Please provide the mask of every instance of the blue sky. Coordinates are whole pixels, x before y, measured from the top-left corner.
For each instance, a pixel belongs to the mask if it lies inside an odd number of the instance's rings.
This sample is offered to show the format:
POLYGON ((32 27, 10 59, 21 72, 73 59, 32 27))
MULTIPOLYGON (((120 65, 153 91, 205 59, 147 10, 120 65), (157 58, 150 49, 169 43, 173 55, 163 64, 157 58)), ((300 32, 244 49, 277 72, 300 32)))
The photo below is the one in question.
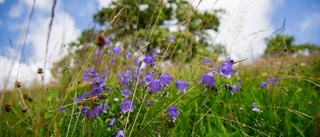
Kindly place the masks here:
MULTIPOLYGON (((221 15, 221 24, 219 33, 212 32, 213 42, 225 45, 227 50, 228 55, 237 60, 238 59, 248 58, 248 60, 257 60, 266 47, 264 38, 268 37, 276 30, 282 26, 284 18, 286 21, 286 30, 282 33, 294 36, 298 44, 309 42, 320 45, 320 4, 319 0, 219 0, 215 6, 213 0, 203 0, 197 9, 202 10, 209 10, 218 8, 222 8, 227 10, 226 14, 221 15)), ((1 67, 0 82, 6 77, 13 77, 23 81, 30 81, 34 76, 28 75, 38 68, 44 66, 45 47, 50 19, 52 0, 36 0, 34 12, 31 20, 28 34, 26 34, 25 24, 24 22, 32 5, 33 0, 0 0, 0 61, 1 65, 6 67, 1 67), (24 55, 20 56, 22 45, 26 36, 27 36, 24 55), (23 63, 18 63, 21 56, 23 63), (9 73, 12 69, 13 73, 9 73)), ((55 10, 55 16, 51 35, 49 43, 48 66, 45 70, 45 74, 50 78, 49 70, 53 62, 60 59, 69 52, 65 45, 74 40, 80 35, 81 31, 93 25, 92 20, 93 14, 103 7, 107 7, 111 0, 59 0, 55 10)), ((200 0, 194 0, 193 6, 200 0)), ((9 79, 11 83, 16 80, 9 79)))
POLYGON ((276 28, 280 28, 282 25, 285 18, 286 20, 286 29, 285 34, 291 35, 295 37, 296 39, 296 43, 298 44, 307 43, 307 42, 311 43, 315 43, 319 45, 320 45, 320 1, 318 0, 286 0, 285 2, 275 9, 274 14, 272 17, 272 23, 276 28))

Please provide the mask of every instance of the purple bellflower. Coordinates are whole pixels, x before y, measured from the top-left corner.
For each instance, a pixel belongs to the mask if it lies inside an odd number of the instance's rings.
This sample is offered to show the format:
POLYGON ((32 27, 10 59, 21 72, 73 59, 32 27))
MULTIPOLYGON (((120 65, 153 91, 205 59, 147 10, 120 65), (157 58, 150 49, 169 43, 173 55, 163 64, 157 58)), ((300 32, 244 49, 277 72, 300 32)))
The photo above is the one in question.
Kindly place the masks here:
POLYGON ((153 103, 154 100, 150 100, 146 102, 146 105, 149 106, 153 103))
POLYGON ((108 37, 105 37, 105 42, 104 47, 108 47, 111 43, 108 37))
POLYGON ((130 100, 126 100, 120 104, 120 108, 122 109, 123 114, 127 113, 128 111, 133 112, 134 110, 134 105, 135 103, 130 100))
POLYGON ((127 98, 132 94, 128 88, 124 88, 126 89, 121 90, 121 95, 126 98, 127 98))
POLYGON ((263 111, 258 108, 256 103, 253 103, 253 106, 252 111, 257 112, 261 112, 263 111))
POLYGON ((155 75, 151 73, 147 72, 145 77, 145 81, 148 83, 150 83, 155 77, 155 75))
POLYGON ((180 92, 186 93, 186 88, 188 88, 190 86, 188 82, 187 81, 183 81, 179 80, 176 82, 176 87, 178 88, 180 92))
POLYGON ((231 75, 237 72, 236 71, 236 70, 232 68, 233 64, 233 61, 229 58, 231 57, 227 58, 226 63, 222 64, 222 66, 220 68, 220 74, 228 78, 231 78, 231 75))
POLYGON ((114 49, 113 47, 113 52, 115 56, 120 56, 122 51, 122 48, 116 47, 114 49))
POLYGON ((108 104, 106 103, 102 104, 101 104, 95 108, 92 109, 92 112, 90 112, 90 108, 87 106, 83 106, 81 110, 82 114, 87 117, 91 119, 91 118, 96 119, 98 116, 99 115, 103 113, 106 113, 109 108, 108 104))
POLYGON ((143 62, 147 63, 146 64, 146 66, 153 66, 154 64, 154 57, 147 54, 145 58, 144 57, 143 62))
POLYGON ((151 88, 151 92, 154 93, 158 91, 161 91, 162 86, 161 85, 159 80, 152 80, 148 85, 149 88, 151 88))
POLYGON ((112 127, 113 127, 116 119, 114 118, 110 121, 109 126, 112 127))
POLYGON ((209 65, 210 65, 210 59, 206 58, 204 60, 204 64, 209 65))
POLYGON ((131 59, 132 57, 132 53, 128 52, 126 57, 127 59, 131 59))
POLYGON ((124 131, 122 130, 118 130, 116 137, 125 137, 124 131))
POLYGON ((82 81, 86 82, 89 82, 91 85, 93 83, 100 78, 100 73, 93 68, 90 69, 85 71, 84 74, 84 80, 82 81))
POLYGON ((273 84, 279 84, 279 79, 274 77, 270 77, 268 80, 268 83, 273 84))
POLYGON ((79 102, 86 99, 88 96, 87 94, 89 93, 85 92, 83 93, 79 96, 74 99, 74 102, 79 102))
POLYGON ((215 78, 214 77, 214 73, 212 72, 210 72, 206 74, 201 76, 202 80, 202 83, 203 85, 208 84, 208 85, 211 89, 212 87, 216 82, 215 78))
POLYGON ((140 66, 140 62, 142 62, 138 59, 136 59, 134 63, 135 66, 139 67, 140 66))
POLYGON ((176 121, 177 117, 180 116, 180 113, 176 106, 171 106, 173 107, 169 107, 168 110, 168 114, 171 118, 172 116, 173 121, 176 121))
POLYGON ((267 86, 267 82, 263 81, 260 83, 260 87, 263 88, 265 88, 267 86))
POLYGON ((240 88, 240 85, 232 85, 231 88, 231 93, 234 94, 239 90, 240 90, 241 86, 240 88))
POLYGON ((66 109, 65 107, 62 107, 58 110, 62 113, 64 113, 66 109))
POLYGON ((175 36, 172 34, 168 36, 168 40, 171 42, 174 42, 175 36))
POLYGON ((160 76, 160 82, 161 86, 170 86, 170 84, 173 79, 173 77, 168 74, 164 74, 160 76))

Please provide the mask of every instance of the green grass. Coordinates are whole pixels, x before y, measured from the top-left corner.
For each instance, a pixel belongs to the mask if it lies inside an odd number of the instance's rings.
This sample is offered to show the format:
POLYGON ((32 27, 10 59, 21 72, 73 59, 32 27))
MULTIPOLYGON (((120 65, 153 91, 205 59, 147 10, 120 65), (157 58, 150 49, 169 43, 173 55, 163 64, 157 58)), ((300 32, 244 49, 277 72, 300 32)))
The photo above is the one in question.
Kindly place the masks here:
MULTIPOLYGON (((284 57, 264 60, 250 65, 241 65, 236 66, 237 73, 230 79, 215 75, 217 82, 215 87, 211 89, 201 84, 201 76, 210 70, 204 67, 201 59, 191 62, 188 67, 184 63, 172 65, 172 68, 162 73, 170 73, 177 80, 188 80, 191 86, 185 94, 178 92, 174 84, 155 94, 150 94, 142 85, 138 86, 134 99, 136 103, 134 112, 129 114, 122 114, 119 106, 123 99, 120 92, 121 88, 117 84, 117 73, 125 69, 115 69, 108 79, 108 86, 115 91, 108 93, 108 99, 98 102, 87 101, 87 105, 107 102, 110 107, 107 113, 99 116, 96 120, 91 120, 83 116, 80 112, 81 104, 73 104, 73 98, 90 89, 90 85, 82 83, 78 84, 79 88, 69 88, 74 81, 81 81, 82 77, 76 79, 77 73, 83 73, 78 71, 72 74, 67 71, 63 72, 66 80, 62 79, 60 84, 51 86, 39 83, 32 88, 16 88, 11 92, 0 93, 4 100, 1 106, 1 126, 0 131, 2 136, 115 136, 119 129, 125 130, 126 135, 137 136, 153 136, 154 131, 159 132, 161 136, 273 136, 316 136, 319 132, 319 77, 320 59, 316 55, 296 58, 284 57), (167 113, 167 108, 173 105, 177 106, 181 114, 174 123, 167 113), (260 88, 260 81, 267 81, 270 76, 279 77, 281 82, 277 85, 270 85, 266 88, 260 88), (225 88, 225 84, 241 84, 242 89, 234 95, 225 88), (32 103, 24 99, 28 110, 25 114, 21 112, 24 105, 20 95, 20 91, 32 98, 32 103), (259 113, 251 111, 254 101, 263 112, 259 113), (117 118, 115 125, 111 127, 107 126, 112 118, 117 118), (4 103, 10 103, 11 111, 6 113, 4 103), (146 107, 145 102, 154 99, 153 105, 146 107), (58 111, 62 104, 66 108, 66 112, 62 113, 58 111), (120 98, 117 103, 114 98, 120 98), (241 83, 237 81, 241 79, 241 83)), ((222 63, 216 62, 212 66, 218 66, 222 63)), ((131 89, 132 93, 135 88, 134 83, 131 89)))

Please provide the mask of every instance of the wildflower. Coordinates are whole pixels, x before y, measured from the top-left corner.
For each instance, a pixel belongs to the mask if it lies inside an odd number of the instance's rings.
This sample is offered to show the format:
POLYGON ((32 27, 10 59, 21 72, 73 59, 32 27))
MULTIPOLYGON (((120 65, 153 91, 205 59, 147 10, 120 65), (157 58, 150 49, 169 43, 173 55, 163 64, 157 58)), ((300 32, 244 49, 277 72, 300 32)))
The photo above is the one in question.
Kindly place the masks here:
POLYGON ((65 107, 62 107, 58 110, 62 113, 64 113, 66 109, 65 107))
POLYGON ((211 89, 212 87, 216 82, 215 78, 214 77, 214 73, 212 72, 210 72, 206 74, 201 76, 202 80, 202 83, 203 85, 208 84, 208 85, 211 89))
POLYGON ((126 69, 127 71, 131 71, 132 67, 131 66, 127 66, 126 69))
POLYGON ((238 85, 233 85, 232 84, 231 89, 232 94, 235 94, 239 89, 240 91, 240 86, 239 85, 237 86, 238 85))
POLYGON ((146 63, 146 66, 153 66, 154 64, 154 57, 147 54, 145 58, 146 59, 142 59, 144 60, 142 61, 146 63))
POLYGON ((155 78, 155 75, 151 73, 147 72, 145 77, 145 81, 149 83, 155 78))
POLYGON ((253 106, 252 111, 257 112, 261 112, 263 111, 258 108, 256 103, 253 103, 253 106))
POLYGON ((227 58, 226 63, 222 64, 222 66, 220 68, 220 74, 228 78, 231 78, 231 75, 237 72, 236 71, 236 70, 232 68, 233 64, 233 60, 232 60, 229 58, 227 58))
POLYGON ((173 107, 169 107, 168 110, 168 114, 171 118, 172 116, 173 121, 176 121, 177 117, 180 116, 180 113, 176 106, 171 106, 173 107))
POLYGON ((97 63, 102 56, 103 52, 99 47, 96 52, 96 55, 94 59, 95 63, 96 61, 97 63))
POLYGON ((92 96, 97 96, 102 92, 104 92, 106 83, 106 77, 103 76, 102 78, 93 83, 93 91, 89 94, 92 96))
POLYGON ((146 102, 146 105, 149 106, 153 103, 154 100, 150 100, 146 102))
POLYGON ((156 48, 153 48, 152 53, 153 56, 157 56, 158 52, 156 48))
POLYGON ((99 115, 103 113, 106 113, 109 108, 108 104, 107 103, 101 104, 95 108, 94 107, 90 113, 90 108, 87 106, 83 106, 81 109, 81 113, 85 116, 91 119, 91 118, 96 119, 98 116, 99 115))
POLYGON ((114 49, 113 47, 113 52, 115 56, 120 56, 122 51, 122 48, 115 47, 114 49))
POLYGON ((121 81, 121 84, 125 86, 129 86, 129 83, 133 82, 132 81, 132 74, 131 76, 130 72, 126 72, 124 73, 120 73, 118 76, 118 77, 121 81))
POLYGON ((139 75, 141 78, 141 72, 145 71, 143 70, 145 69, 141 68, 137 70, 134 70, 133 75, 133 77, 138 78, 139 75))
POLYGON ((109 46, 111 42, 110 43, 109 37, 105 37, 105 42, 104 47, 108 47, 109 46))
POLYGON ((159 80, 152 80, 148 85, 149 89, 150 87, 152 92, 153 93, 157 91, 161 91, 162 86, 161 85, 159 80))
POLYGON ((124 131, 123 130, 119 130, 117 133, 116 137, 125 137, 124 131))
POLYGON ((154 135, 158 135, 160 134, 156 131, 154 131, 153 133, 154 135))
POLYGON ((180 92, 186 93, 186 88, 188 88, 190 86, 187 81, 183 81, 179 80, 176 82, 176 87, 178 88, 180 92))
POLYGON ((115 61, 115 58, 112 58, 111 61, 113 63, 115 63, 116 59, 115 61))
POLYGON ((160 82, 161 86, 170 86, 170 84, 173 79, 173 77, 168 74, 164 74, 160 76, 160 82))
POLYGON ((213 70, 216 71, 220 71, 220 68, 216 66, 217 67, 213 67, 213 70))
POLYGON ((124 88, 126 89, 121 90, 121 95, 126 98, 127 98, 132 94, 128 88, 124 88))
POLYGON ((260 84, 261 89, 262 88, 265 88, 267 85, 268 84, 264 81, 263 80, 260 84))
POLYGON ((81 112, 84 116, 89 117, 90 115, 90 108, 87 106, 82 106, 81 108, 81 112))
POLYGON ((104 104, 101 104, 95 108, 93 109, 93 113, 94 112, 98 115, 103 113, 107 113, 108 108, 109 110, 109 105, 106 103, 102 103, 104 104))
POLYGON ((123 114, 127 113, 128 111, 133 112, 134 110, 134 105, 135 103, 130 100, 126 100, 120 104, 120 108, 122 109, 123 114))
POLYGON ((140 65, 141 61, 138 59, 136 59, 134 63, 135 66, 139 67, 141 64, 140 65))
POLYGON ((110 127, 114 126, 115 120, 117 119, 113 118, 110 122, 109 125, 110 127))
POLYGON ((126 59, 127 57, 127 59, 131 59, 132 58, 132 54, 131 53, 127 53, 126 59))
POLYGON ((168 39, 170 42, 174 42, 174 39, 175 37, 172 33, 168 38, 168 39))
POLYGON ((234 62, 229 56, 226 60, 226 63, 234 64, 234 62))
POLYGON ((207 66, 208 65, 210 64, 210 59, 206 58, 205 57, 204 62, 207 66))
POLYGON ((85 71, 84 74, 84 80, 82 81, 87 82, 89 82, 91 84, 96 81, 100 78, 100 75, 98 71, 97 71, 93 68, 90 69, 85 71))
POLYGON ((77 96, 74 100, 74 102, 79 102, 86 99, 87 98, 87 94, 89 93, 86 92, 82 93, 78 98, 77 96))
POLYGON ((278 84, 279 83, 279 79, 274 77, 270 77, 268 80, 268 83, 273 84, 278 84))

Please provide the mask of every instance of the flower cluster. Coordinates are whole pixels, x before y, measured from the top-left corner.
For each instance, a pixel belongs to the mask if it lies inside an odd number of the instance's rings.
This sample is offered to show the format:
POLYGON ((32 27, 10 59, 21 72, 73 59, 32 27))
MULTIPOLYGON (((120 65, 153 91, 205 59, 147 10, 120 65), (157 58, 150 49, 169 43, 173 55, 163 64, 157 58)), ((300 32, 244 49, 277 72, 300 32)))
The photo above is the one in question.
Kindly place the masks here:
POLYGON ((91 119, 91 118, 96 119, 98 116, 99 115, 103 113, 106 113, 109 108, 108 104, 106 103, 102 103, 104 104, 101 104, 91 110, 90 111, 90 107, 86 106, 82 106, 81 111, 82 114, 91 119))
POLYGON ((232 76, 235 72, 236 74, 236 71, 233 67, 233 63, 234 63, 232 59, 230 57, 226 59, 226 63, 222 64, 222 66, 220 68, 220 74, 228 78, 231 78, 231 74, 232 76))

